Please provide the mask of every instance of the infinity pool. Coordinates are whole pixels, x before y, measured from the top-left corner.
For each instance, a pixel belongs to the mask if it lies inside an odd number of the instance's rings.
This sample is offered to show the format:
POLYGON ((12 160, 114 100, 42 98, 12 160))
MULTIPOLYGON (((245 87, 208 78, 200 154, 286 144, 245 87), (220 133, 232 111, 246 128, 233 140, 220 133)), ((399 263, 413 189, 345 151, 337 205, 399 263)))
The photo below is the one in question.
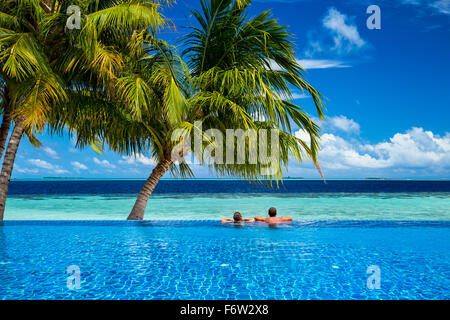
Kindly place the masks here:
POLYGON ((8 221, 0 225, 0 299, 450 299, 450 221, 308 221, 274 227, 263 224, 249 224, 244 226, 222 225, 214 221, 147 221, 143 222, 87 221, 8 221), (67 281, 75 276, 65 272, 69 266, 77 266, 80 271, 80 288, 69 289, 67 281), (380 283, 380 288, 368 285, 368 277, 370 283, 380 283))

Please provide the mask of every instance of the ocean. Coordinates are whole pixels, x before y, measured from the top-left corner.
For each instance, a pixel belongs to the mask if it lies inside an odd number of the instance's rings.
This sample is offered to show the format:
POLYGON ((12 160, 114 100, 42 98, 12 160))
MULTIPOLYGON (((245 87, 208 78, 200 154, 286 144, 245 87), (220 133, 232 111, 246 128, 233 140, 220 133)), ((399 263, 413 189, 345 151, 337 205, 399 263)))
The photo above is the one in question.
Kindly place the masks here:
MULTIPOLYGON (((148 204, 145 219, 152 220, 214 220, 232 216, 235 211, 240 211, 244 217, 253 217, 257 215, 266 215, 269 207, 276 207, 280 215, 291 216, 296 220, 450 220, 450 181, 375 180, 330 180, 325 184, 319 180, 286 179, 277 187, 275 181, 271 187, 269 183, 259 184, 240 180, 220 179, 205 179, 175 180, 167 179, 160 182, 148 204)), ((144 180, 59 180, 44 179, 29 181, 15 180, 11 182, 4 220, 124 220, 130 211, 144 180)))

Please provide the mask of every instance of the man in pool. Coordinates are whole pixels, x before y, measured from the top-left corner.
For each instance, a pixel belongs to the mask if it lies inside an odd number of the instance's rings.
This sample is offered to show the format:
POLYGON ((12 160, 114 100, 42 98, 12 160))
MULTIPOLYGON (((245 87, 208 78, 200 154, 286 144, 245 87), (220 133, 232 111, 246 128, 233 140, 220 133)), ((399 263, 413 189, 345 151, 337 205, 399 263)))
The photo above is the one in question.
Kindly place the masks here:
POLYGON ((276 208, 272 207, 271 207, 268 212, 269 217, 260 217, 258 216, 254 218, 255 221, 273 223, 287 223, 292 222, 292 217, 276 217, 277 213, 277 212, 276 208))
POLYGON ((252 219, 244 219, 241 214, 240 212, 235 212, 233 216, 233 219, 223 219, 222 218, 221 223, 232 223, 230 222, 236 223, 249 222, 253 222, 256 220, 252 219))

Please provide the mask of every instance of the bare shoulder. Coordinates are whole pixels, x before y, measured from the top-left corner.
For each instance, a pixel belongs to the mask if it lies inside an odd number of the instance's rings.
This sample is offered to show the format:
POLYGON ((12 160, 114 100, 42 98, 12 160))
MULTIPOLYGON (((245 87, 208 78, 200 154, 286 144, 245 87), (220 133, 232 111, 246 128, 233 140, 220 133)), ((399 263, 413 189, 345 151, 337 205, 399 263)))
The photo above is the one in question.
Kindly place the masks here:
POLYGON ((266 221, 267 218, 258 216, 257 216, 253 219, 256 221, 266 221))

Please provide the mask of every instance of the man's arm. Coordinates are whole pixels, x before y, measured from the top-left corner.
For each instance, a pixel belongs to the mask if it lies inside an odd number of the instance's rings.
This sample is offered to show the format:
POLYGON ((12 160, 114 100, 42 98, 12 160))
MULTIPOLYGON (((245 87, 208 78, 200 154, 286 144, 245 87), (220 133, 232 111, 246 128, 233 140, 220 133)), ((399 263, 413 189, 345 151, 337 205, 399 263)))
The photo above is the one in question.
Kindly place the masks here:
POLYGON ((221 223, 227 223, 232 222, 235 220, 231 219, 223 219, 222 218, 221 223))
POLYGON ((255 219, 250 218, 248 219, 243 219, 243 221, 248 222, 255 222, 255 219))
POLYGON ((253 219, 256 221, 264 221, 265 223, 266 219, 267 218, 258 216, 253 219))
POLYGON ((281 220, 284 221, 292 221, 293 220, 292 217, 282 217, 281 220))

